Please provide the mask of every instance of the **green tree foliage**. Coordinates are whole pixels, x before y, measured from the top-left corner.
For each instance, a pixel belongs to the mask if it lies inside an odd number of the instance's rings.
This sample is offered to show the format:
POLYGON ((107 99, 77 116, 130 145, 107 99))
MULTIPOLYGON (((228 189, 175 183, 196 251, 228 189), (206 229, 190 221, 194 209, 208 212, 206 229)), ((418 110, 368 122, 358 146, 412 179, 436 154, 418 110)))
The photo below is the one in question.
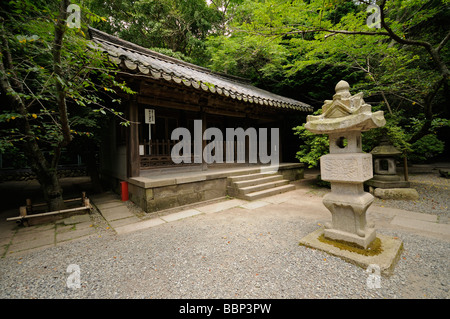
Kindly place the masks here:
MULTIPOLYGON (((300 145, 300 150, 296 154, 296 158, 302 163, 308 164, 308 168, 318 167, 321 156, 327 154, 329 151, 329 143, 327 135, 316 135, 306 129, 304 125, 298 126, 293 128, 294 134, 298 136, 304 143, 300 145)), ((321 108, 314 113, 314 115, 318 115, 322 113, 321 108)))
MULTIPOLYGON (((383 110, 389 121, 385 129, 365 135, 366 145, 374 145, 377 135, 386 132, 403 151, 418 155, 425 141, 417 142, 426 137, 428 143, 432 134, 435 138, 432 149, 426 152, 428 158, 443 152, 437 140, 442 139, 442 127, 448 125, 449 77, 448 65, 449 57, 448 43, 450 32, 447 22, 450 18, 449 2, 445 0, 424 1, 408 0, 377 1, 380 7, 379 18, 381 28, 369 28, 366 22, 370 13, 366 12, 369 1, 315 0, 306 1, 300 0, 287 1, 283 0, 246 0, 238 9, 231 24, 229 34, 225 36, 213 36, 208 39, 210 52, 212 57, 210 65, 214 70, 228 72, 239 75, 250 75, 254 82, 275 91, 309 103, 318 108, 334 93, 334 86, 341 79, 348 81, 352 87, 352 93, 364 92, 366 101, 377 110, 383 110), (439 129, 433 126, 436 121, 442 124, 439 129)), ((307 162, 315 163, 318 153, 312 149, 313 154, 306 153, 304 145, 300 152, 307 162)), ((310 137, 297 128, 298 135, 307 144, 311 144, 310 137)))
POLYGON ((167 0, 140 0, 136 1, 118 0, 105 1, 101 0, 89 0, 88 5, 91 10, 103 16, 108 16, 108 20, 95 22, 91 25, 108 33, 113 34, 123 39, 153 50, 191 62, 202 64, 205 58, 205 50, 204 39, 214 29, 219 27, 223 19, 220 11, 213 6, 208 6, 205 0, 185 0, 181 1, 167 0))
MULTIPOLYGON (((102 102, 118 90, 124 90, 129 93, 133 93, 127 86, 116 81, 114 66, 85 38, 86 28, 69 28, 67 24, 69 1, 22 1, 5 2, 0 8, 0 40, 2 44, 0 51, 0 100, 1 104, 0 123, 0 151, 5 152, 24 151, 28 164, 37 176, 51 210, 57 210, 64 206, 61 189, 56 172, 62 150, 79 137, 90 138, 98 125, 97 120, 101 114, 111 113, 121 117, 121 113, 111 108, 114 104, 110 98, 107 108, 102 102)), ((83 8, 83 21, 100 20, 100 17, 83 8)), ((129 123, 123 118, 123 124, 129 123)))

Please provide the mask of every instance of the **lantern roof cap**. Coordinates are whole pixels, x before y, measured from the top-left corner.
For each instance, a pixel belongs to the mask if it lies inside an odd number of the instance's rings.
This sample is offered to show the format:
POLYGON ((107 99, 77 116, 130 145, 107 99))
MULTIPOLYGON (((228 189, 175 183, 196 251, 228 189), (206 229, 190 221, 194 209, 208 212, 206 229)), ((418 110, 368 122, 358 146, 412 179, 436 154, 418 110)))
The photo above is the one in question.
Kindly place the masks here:
POLYGON ((386 125, 383 111, 372 112, 369 104, 365 103, 362 92, 352 95, 350 92, 350 85, 345 81, 341 80, 335 87, 336 92, 333 96, 333 100, 325 100, 322 109, 322 114, 318 115, 308 115, 306 121, 305 128, 314 133, 319 134, 327 134, 338 133, 348 131, 365 131, 386 125))
POLYGON ((389 142, 386 138, 382 138, 380 144, 372 149, 371 154, 376 157, 383 157, 396 156, 401 154, 403 153, 399 150, 389 142))

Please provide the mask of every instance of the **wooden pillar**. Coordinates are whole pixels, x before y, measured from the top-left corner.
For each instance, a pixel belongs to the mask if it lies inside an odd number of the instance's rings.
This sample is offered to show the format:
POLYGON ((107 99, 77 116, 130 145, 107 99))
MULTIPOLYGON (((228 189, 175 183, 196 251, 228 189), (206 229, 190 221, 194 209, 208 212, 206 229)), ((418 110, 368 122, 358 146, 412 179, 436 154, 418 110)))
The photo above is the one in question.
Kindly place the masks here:
MULTIPOLYGON (((250 147, 250 136, 245 136, 244 142, 245 156, 245 166, 250 166, 250 153, 249 155, 250 147)), ((252 127, 251 123, 251 119, 249 117, 249 113, 246 109, 246 116, 244 120, 244 131, 246 131, 251 127, 252 127)), ((252 141, 255 142, 257 143, 258 146, 258 141, 252 141)), ((258 132, 258 128, 254 128, 257 130, 258 132)))
POLYGON ((279 121, 278 123, 279 133, 279 147, 278 151, 279 155, 279 163, 283 163, 283 141, 287 141, 286 134, 289 126, 285 125, 283 125, 283 121, 279 121))
POLYGON ((140 174, 140 163, 139 146, 138 111, 138 105, 137 101, 135 97, 131 97, 128 104, 128 108, 129 120, 131 123, 129 127, 129 132, 127 142, 127 177, 138 177, 140 174))
POLYGON ((206 140, 203 139, 204 133, 207 128, 206 117, 206 113, 202 110, 201 114, 202 124, 202 157, 201 155, 202 161, 202 171, 206 171, 208 167, 208 166, 203 157, 203 152, 206 146, 206 140))

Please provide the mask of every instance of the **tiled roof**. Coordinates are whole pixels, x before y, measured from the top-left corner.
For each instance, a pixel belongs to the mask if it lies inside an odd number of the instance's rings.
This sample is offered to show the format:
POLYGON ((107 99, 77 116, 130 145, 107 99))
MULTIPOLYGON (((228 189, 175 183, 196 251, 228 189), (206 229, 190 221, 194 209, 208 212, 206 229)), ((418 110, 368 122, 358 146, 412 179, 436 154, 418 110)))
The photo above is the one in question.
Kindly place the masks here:
POLYGON ((313 110, 310 105, 260 89, 252 85, 245 79, 215 72, 156 52, 142 47, 90 27, 89 29, 92 41, 101 47, 101 49, 108 53, 110 60, 117 64, 123 63, 129 70, 133 70, 152 77, 152 78, 175 82, 175 83, 193 87, 197 89, 224 96, 250 103, 309 112, 313 110))

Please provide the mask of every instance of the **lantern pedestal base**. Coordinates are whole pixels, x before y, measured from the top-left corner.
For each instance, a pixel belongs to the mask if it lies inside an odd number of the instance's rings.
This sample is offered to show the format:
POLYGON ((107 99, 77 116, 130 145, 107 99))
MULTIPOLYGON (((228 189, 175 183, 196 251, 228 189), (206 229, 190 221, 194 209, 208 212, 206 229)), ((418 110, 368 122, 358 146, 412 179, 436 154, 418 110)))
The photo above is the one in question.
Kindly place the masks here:
POLYGON ((375 188, 382 188, 386 189, 391 188, 410 188, 410 182, 401 180, 400 176, 396 175, 379 175, 375 174, 373 178, 365 182, 366 185, 375 188))
POLYGON ((375 229, 371 228, 366 228, 364 232, 366 233, 364 237, 359 236, 359 235, 335 229, 325 229, 324 234, 325 238, 332 240, 340 241, 349 243, 360 247, 363 249, 367 249, 370 244, 374 241, 376 237, 376 233, 375 229))
POLYGON ((325 225, 325 237, 334 240, 344 241, 366 249, 375 238, 376 234, 374 229, 372 223, 367 224, 366 217, 366 212, 368 208, 372 203, 374 198, 371 194, 362 191, 363 187, 362 183, 353 184, 351 183, 340 183, 332 182, 332 192, 324 196, 323 201, 324 205, 332 213, 332 222, 325 225))
POLYGON ((392 275, 395 267, 400 257, 403 250, 403 244, 401 240, 397 238, 381 234, 377 234, 377 238, 381 241, 381 252, 371 252, 367 250, 362 250, 357 251, 330 243, 324 242, 321 238, 324 234, 324 229, 320 228, 301 239, 299 245, 319 250, 340 258, 346 261, 366 269, 371 265, 376 265, 379 267, 381 275, 388 276, 392 275))

